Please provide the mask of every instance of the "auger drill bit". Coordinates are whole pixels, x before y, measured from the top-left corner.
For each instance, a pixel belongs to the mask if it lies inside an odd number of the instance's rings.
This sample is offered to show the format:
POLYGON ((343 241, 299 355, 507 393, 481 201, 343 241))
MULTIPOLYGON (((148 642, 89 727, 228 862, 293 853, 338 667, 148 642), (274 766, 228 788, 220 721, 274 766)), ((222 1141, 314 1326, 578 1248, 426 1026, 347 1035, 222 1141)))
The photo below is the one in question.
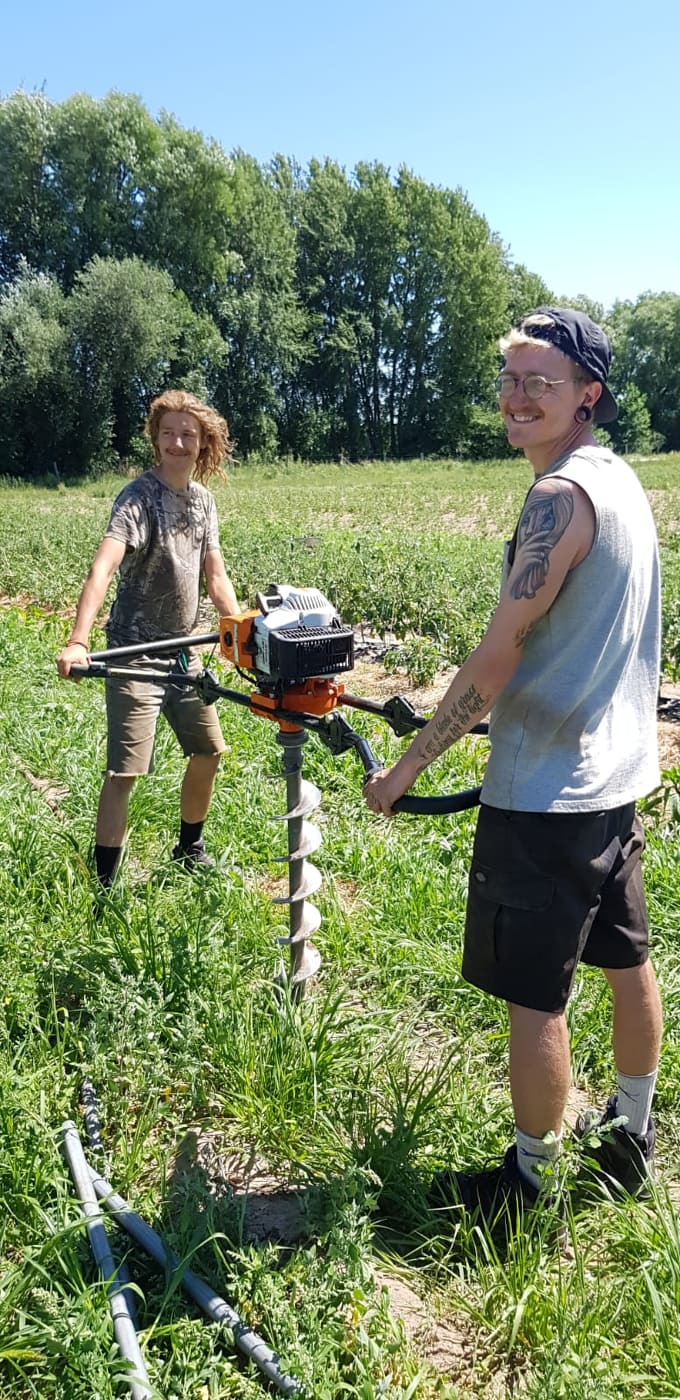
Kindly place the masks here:
POLYGON ((289 905, 289 935, 278 940, 281 945, 290 947, 290 980, 293 996, 297 999, 304 997, 306 982, 319 971, 322 956, 310 940, 321 924, 321 915, 317 907, 309 902, 309 897, 318 891, 322 883, 322 873, 306 858, 321 845, 321 831, 305 818, 319 806, 321 795, 318 787, 302 778, 303 747, 308 737, 303 729, 279 730, 277 740, 283 748, 283 766, 287 792, 287 811, 276 818, 288 824, 288 854, 277 859, 288 863, 289 877, 288 895, 274 898, 274 904, 289 905))

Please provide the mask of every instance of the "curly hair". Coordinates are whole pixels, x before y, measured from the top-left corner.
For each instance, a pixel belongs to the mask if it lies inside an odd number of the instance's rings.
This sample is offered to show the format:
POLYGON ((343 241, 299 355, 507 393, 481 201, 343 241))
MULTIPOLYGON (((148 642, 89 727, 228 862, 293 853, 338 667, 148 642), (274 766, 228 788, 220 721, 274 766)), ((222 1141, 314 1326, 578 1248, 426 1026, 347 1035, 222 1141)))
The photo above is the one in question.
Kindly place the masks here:
POLYGON ((203 484, 213 476, 226 477, 224 466, 232 461, 234 444, 230 438, 227 422, 212 408, 186 390, 166 390, 151 403, 144 430, 153 445, 157 465, 160 460, 158 442, 161 419, 166 412, 188 413, 197 420, 200 426, 200 449, 193 476, 203 484))

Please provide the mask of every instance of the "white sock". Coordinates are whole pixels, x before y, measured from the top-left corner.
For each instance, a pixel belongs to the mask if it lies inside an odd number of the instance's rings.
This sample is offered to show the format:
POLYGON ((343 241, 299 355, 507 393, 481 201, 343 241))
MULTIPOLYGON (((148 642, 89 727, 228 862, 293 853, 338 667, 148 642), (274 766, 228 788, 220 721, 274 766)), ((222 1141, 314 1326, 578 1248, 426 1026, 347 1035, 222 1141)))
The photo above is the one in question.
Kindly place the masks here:
MULTIPOLYGON (((534 1191, 541 1188, 546 1169, 553 1167, 559 1156, 561 1148, 562 1134, 547 1133, 543 1138, 534 1138, 516 1127, 517 1165, 521 1176, 534 1191)), ((552 1183, 553 1179, 549 1174, 547 1183, 552 1183)))
POLYGON ((625 1125, 627 1131, 638 1136, 645 1135, 648 1126, 658 1070, 648 1074, 639 1076, 631 1076, 618 1072, 618 1090, 616 1098, 617 1114, 628 1119, 625 1125))

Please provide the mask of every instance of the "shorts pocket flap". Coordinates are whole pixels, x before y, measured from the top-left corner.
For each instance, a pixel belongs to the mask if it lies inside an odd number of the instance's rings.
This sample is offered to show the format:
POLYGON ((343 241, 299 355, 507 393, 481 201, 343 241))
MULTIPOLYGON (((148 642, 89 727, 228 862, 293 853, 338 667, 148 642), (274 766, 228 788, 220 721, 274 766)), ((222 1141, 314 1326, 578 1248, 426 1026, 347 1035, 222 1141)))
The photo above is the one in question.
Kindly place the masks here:
POLYGON ((509 870, 498 871, 473 859, 470 876, 470 886, 479 896, 496 904, 512 908, 541 910, 549 907, 554 893, 554 885, 551 879, 543 875, 509 870))

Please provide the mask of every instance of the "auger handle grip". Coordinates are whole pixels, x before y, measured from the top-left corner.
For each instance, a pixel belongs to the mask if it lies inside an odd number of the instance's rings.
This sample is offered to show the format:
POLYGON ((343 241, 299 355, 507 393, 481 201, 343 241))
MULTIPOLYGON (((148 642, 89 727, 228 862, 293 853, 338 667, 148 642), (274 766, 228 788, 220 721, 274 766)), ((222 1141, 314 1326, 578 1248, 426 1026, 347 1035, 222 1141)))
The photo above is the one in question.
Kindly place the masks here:
MULTIPOLYGON (((481 786, 453 794, 431 797, 405 796, 394 803, 393 812, 416 815, 439 815, 459 812, 476 806, 480 803, 481 786)), ((365 770, 364 786, 374 774, 380 770, 382 765, 377 761, 367 741, 361 738, 355 745, 365 770)))
POLYGON ((72 677, 78 679, 86 678, 95 679, 120 678, 128 680, 139 680, 150 683, 195 685, 196 678, 180 673, 173 673, 169 671, 155 672, 127 667, 115 667, 106 662, 91 660, 88 665, 71 665, 68 679, 72 677))
POLYGON ((418 815, 441 815, 461 812, 478 805, 480 801, 481 787, 468 790, 464 790, 458 793, 431 797, 422 797, 406 796, 398 800, 394 805, 394 812, 418 815))

